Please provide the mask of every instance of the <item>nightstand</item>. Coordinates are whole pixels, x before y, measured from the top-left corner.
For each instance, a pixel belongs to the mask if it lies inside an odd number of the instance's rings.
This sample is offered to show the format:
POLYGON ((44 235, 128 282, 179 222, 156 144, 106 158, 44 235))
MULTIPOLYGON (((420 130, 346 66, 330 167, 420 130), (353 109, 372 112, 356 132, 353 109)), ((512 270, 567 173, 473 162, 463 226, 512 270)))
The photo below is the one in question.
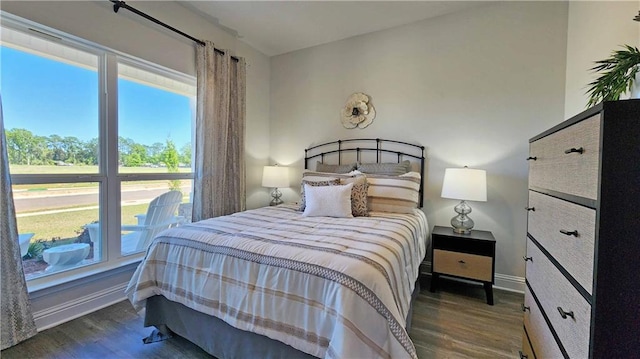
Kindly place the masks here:
POLYGON ((437 284, 440 275, 444 275, 456 277, 483 283, 489 305, 493 305, 493 288, 495 269, 495 239, 490 231, 472 230, 470 234, 460 234, 454 233, 452 227, 435 226, 432 232, 432 274, 430 291, 434 292, 437 288, 437 284))

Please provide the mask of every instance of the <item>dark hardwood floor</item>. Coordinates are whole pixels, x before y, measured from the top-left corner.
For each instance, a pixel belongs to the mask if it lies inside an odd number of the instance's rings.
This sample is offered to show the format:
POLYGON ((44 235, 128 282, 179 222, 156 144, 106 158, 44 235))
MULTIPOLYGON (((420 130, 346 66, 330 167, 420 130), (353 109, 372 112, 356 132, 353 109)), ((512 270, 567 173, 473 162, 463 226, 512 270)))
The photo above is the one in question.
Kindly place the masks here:
MULTIPOLYGON (((521 346, 522 316, 520 305, 523 301, 523 294, 494 290, 495 306, 487 306, 482 286, 457 282, 443 279, 439 283, 439 290, 436 294, 428 292, 428 278, 414 306, 413 325, 410 333, 420 358, 517 358, 521 346)), ((102 359, 119 358, 211 358, 198 347, 179 337, 151 344, 143 344, 141 339, 151 332, 151 328, 144 328, 142 317, 134 311, 127 300, 39 333, 34 337, 0 353, 4 359, 17 358, 98 358, 102 359)))

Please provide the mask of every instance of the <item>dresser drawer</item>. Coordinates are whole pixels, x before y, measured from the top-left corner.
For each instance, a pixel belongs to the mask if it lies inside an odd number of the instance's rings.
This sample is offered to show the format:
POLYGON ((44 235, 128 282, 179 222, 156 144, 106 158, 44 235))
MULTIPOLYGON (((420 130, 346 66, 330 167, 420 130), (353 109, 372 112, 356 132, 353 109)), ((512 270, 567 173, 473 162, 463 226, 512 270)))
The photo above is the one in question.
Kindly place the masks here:
POLYGON ((433 260, 433 268, 434 272, 453 275, 473 279, 489 282, 493 282, 493 261, 492 257, 483 256, 465 253, 434 249, 433 260))
POLYGON ((571 275, 588 293, 592 294, 595 233, 596 210, 578 205, 533 191, 529 191, 529 207, 535 209, 528 212, 528 231, 571 275), (564 234, 560 230, 567 232, 577 231, 577 236, 564 234))
POLYGON ((529 161, 529 182, 530 186, 552 190, 596 200, 598 191, 598 173, 600 150, 600 114, 594 116, 531 143, 530 148, 530 156, 537 159, 529 161), (564 152, 573 149, 584 149, 582 154, 576 152, 566 153, 564 152))
POLYGON ((526 332, 523 335, 523 339, 522 348, 520 356, 521 359, 534 359, 535 357, 533 353, 533 351, 527 335, 526 332))
MULTIPOLYGON (((524 324, 526 331, 523 341, 527 341, 527 335, 528 333, 531 346, 536 358, 544 359, 551 358, 563 358, 563 355, 542 314, 531 294, 528 287, 525 286, 525 300, 524 305, 528 308, 524 313, 524 324)), ((523 353, 526 354, 528 342, 526 347, 523 343, 523 353)), ((529 355, 528 359, 534 358, 534 355, 529 355)))
POLYGON ((531 261, 527 261, 526 270, 526 277, 533 291, 540 302, 542 308, 547 315, 561 342, 570 358, 588 358, 589 346, 591 311, 590 305, 530 239, 527 239, 527 256, 531 257, 531 261), (565 312, 572 312, 573 317, 568 315, 563 319, 558 308, 560 308, 565 312))

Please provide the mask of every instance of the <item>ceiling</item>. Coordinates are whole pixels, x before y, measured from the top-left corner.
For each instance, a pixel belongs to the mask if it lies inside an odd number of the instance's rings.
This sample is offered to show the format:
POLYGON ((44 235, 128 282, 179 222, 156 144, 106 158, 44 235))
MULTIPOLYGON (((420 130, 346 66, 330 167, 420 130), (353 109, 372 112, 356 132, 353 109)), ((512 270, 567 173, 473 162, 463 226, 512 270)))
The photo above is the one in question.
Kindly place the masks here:
POLYGON ((482 5, 483 1, 179 1, 182 5, 197 12, 246 43, 268 56, 273 56, 367 33, 386 29, 482 5))

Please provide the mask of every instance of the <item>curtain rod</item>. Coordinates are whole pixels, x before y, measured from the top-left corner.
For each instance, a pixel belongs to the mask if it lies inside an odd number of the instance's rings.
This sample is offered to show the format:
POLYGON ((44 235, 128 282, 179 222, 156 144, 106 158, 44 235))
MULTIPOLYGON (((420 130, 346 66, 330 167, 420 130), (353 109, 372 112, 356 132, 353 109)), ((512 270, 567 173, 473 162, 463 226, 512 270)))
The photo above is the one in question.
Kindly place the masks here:
MULTIPOLYGON (((124 8, 134 13, 168 29, 181 35, 195 42, 200 46, 204 46, 205 42, 196 38, 161 21, 141 11, 126 4, 125 1, 115 0, 108 0, 114 4, 113 7, 114 12, 117 13, 120 8, 124 8)), ((224 56, 225 51, 215 48, 214 47, 214 51, 224 56)), ((231 56, 232 60, 238 61, 238 58, 231 56)))

